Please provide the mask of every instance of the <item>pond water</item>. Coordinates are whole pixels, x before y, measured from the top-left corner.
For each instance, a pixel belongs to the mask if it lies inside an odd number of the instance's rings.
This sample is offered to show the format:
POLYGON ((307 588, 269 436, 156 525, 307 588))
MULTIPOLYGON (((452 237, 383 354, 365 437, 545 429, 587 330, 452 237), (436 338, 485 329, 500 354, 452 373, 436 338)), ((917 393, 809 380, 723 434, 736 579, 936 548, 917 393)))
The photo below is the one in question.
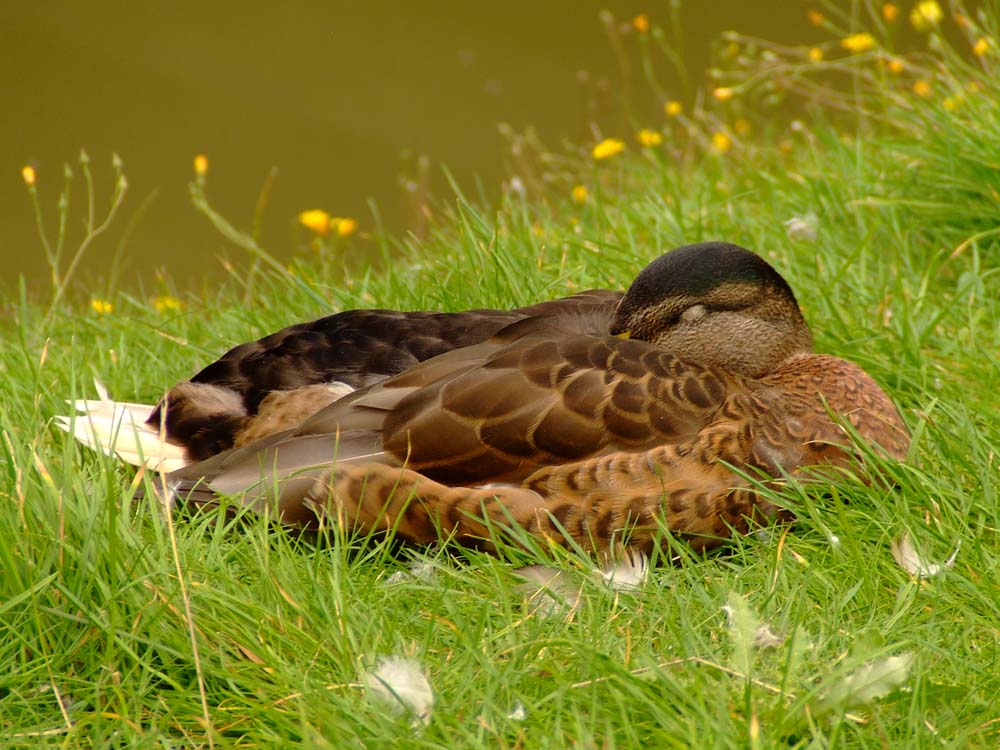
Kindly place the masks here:
MULTIPOLYGON (((124 235, 125 285, 133 285, 160 266, 185 287, 218 276, 225 242, 191 206, 187 193, 195 153, 210 157, 209 192, 214 205, 237 225, 249 227, 258 193, 273 167, 276 172, 262 231, 263 244, 279 257, 289 257, 304 240, 294 221, 299 211, 315 207, 357 219, 362 231, 374 226, 369 204, 373 200, 389 229, 401 234, 412 224, 399 175, 412 172, 414 155, 427 155, 437 176, 442 163, 471 191, 478 176, 487 191, 496 190, 503 175, 503 146, 496 125, 535 126, 546 143, 557 145, 561 137, 582 140, 590 132, 585 102, 602 79, 613 89, 617 76, 614 56, 598 12, 605 8, 624 21, 641 12, 662 23, 670 19, 669 3, 511 0, 501 3, 430 0, 418 3, 340 0, 284 3, 168 2, 42 0, 28 3, 5 3, 0 18, 4 63, 0 70, 7 115, 1 119, 0 208, 4 230, 0 286, 8 288, 23 274, 34 288, 44 289, 47 270, 19 169, 34 165, 50 235, 55 233, 55 208, 65 162, 75 163, 82 147, 93 160, 99 214, 110 196, 111 153, 121 155, 129 183, 127 202, 112 228, 89 249, 78 277, 84 282, 104 275, 124 235), (579 71, 588 71, 587 94, 579 71)), ((681 9, 686 62, 697 81, 706 65, 710 43, 726 28, 800 43, 817 36, 806 20, 807 6, 785 0, 690 2, 681 9)), ((69 231, 79 242, 84 194, 79 180, 73 186, 69 231)), ((439 194, 448 193, 438 176, 439 194)))

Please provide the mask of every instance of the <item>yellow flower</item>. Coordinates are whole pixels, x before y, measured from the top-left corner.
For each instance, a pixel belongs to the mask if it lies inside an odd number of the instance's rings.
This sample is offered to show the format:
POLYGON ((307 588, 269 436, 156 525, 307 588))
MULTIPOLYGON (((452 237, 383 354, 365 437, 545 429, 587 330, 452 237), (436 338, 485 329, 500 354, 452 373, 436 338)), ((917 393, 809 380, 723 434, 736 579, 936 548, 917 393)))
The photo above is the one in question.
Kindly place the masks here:
POLYGON ((195 156, 193 164, 194 164, 194 171, 197 177, 201 177, 206 176, 208 169, 208 160, 206 156, 201 154, 195 156))
POLYGON ((876 42, 873 36, 867 32, 863 32, 850 35, 841 40, 841 46, 845 49, 853 53, 862 53, 876 46, 876 42))
POLYGON ((956 97, 948 97, 943 100, 942 105, 946 111, 954 111, 960 105, 960 100, 956 97))
POLYGON ((654 147, 660 145, 662 142, 662 136, 660 132, 647 128, 643 128, 637 134, 637 138, 641 145, 648 148, 654 147))
POLYGON ((817 47, 811 47, 808 51, 808 59, 813 62, 820 62, 823 58, 823 52, 821 48, 817 47))
POLYGON ((679 116, 683 110, 682 104, 679 101, 673 100, 665 103, 664 106, 664 113, 671 118, 679 116))
POLYGON ((90 305, 94 312, 100 315, 110 314, 113 310, 113 304, 109 301, 98 298, 91 298, 90 305))
POLYGON ((314 209, 301 212, 298 217, 300 223, 319 235, 326 235, 330 229, 331 221, 330 215, 325 211, 321 209, 314 209))
POLYGON ((752 129, 752 125, 748 119, 740 118, 733 123, 733 130, 737 135, 742 136, 748 135, 752 129))
POLYGON ((943 13, 940 6, 936 0, 921 0, 913 9, 910 14, 910 21, 914 28, 920 31, 927 31, 937 27, 943 17, 943 13))
POLYGON ((632 23, 635 29, 640 33, 647 33, 650 27, 650 23, 647 14, 639 14, 633 18, 632 23))
POLYGON ((732 98, 734 94, 733 89, 728 87, 719 87, 713 90, 713 97, 719 101, 726 101, 732 98))
POLYGON ((985 56, 991 47, 990 39, 983 37, 976 41, 973 47, 973 54, 980 57, 985 56))
POLYGON ((170 311, 179 311, 184 307, 183 302, 177 298, 170 295, 162 295, 153 298, 152 302, 154 309, 158 312, 162 313, 170 311))
POLYGON ((342 218, 338 217, 331 220, 331 224, 335 225, 338 236, 343 237, 347 237, 355 233, 357 229, 357 221, 351 218, 342 218))
POLYGON ((27 165, 21 169, 21 175, 24 182, 28 187, 33 187, 36 182, 36 172, 33 166, 27 165))
POLYGON ((727 134, 721 131, 718 131, 712 134, 712 145, 716 152, 723 154, 729 151, 732 146, 732 141, 727 134))
POLYGON ((886 22, 892 23, 898 18, 899 7, 892 3, 885 3, 881 10, 882 16, 886 22))
POLYGON ((571 195, 573 201, 580 204, 584 203, 588 197, 588 190, 586 186, 579 183, 572 188, 571 195))
POLYGON ((912 90, 918 95, 922 97, 929 97, 932 92, 932 87, 926 80, 920 79, 913 84, 912 90))
POLYGON ((820 12, 814 9, 808 12, 808 18, 810 22, 815 26, 822 26, 826 20, 824 15, 820 12))
POLYGON ((897 75, 901 74, 904 68, 903 64, 900 60, 896 58, 891 58, 887 63, 887 68, 892 74, 897 75))
POLYGON ((620 153, 625 150, 625 144, 622 140, 613 138, 607 138, 602 141, 593 147, 592 152, 593 159, 602 160, 610 158, 620 153))

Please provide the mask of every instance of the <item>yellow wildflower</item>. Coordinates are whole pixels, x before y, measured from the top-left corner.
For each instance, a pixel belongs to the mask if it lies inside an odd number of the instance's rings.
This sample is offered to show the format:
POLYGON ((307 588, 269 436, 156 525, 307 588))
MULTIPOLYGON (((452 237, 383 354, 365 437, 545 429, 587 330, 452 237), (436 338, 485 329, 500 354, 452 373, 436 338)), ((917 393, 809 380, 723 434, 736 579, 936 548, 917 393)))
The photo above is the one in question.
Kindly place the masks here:
POLYGON ((856 54, 864 52, 876 46, 876 42, 871 33, 863 32, 850 35, 841 40, 841 46, 845 49, 856 54))
POLYGON ((897 19, 899 11, 898 6, 892 3, 885 3, 882 8, 881 11, 882 16, 885 21, 891 23, 897 19))
POLYGON ((343 237, 351 236, 357 229, 357 221, 351 218, 342 218, 338 217, 331 220, 331 224, 335 225, 338 236, 343 237))
POLYGON ((301 212, 298 216, 300 223, 319 235, 326 235, 329 231, 331 224, 331 217, 327 212, 321 209, 314 209, 301 212))
POLYGON ((956 97, 948 97, 943 100, 942 105, 946 111, 954 111, 959 106, 960 100, 956 97))
POLYGON ((918 96, 925 97, 929 97, 932 92, 932 87, 928 81, 921 79, 914 82, 912 89, 918 96))
POLYGON ((100 315, 110 314, 113 310, 113 304, 109 301, 98 298, 92 298, 90 304, 91 307, 94 312, 100 315))
POLYGON ((639 14, 633 18, 632 23, 634 28, 640 33, 645 33, 649 31, 650 23, 647 14, 639 14))
POLYGON ((904 68, 903 64, 900 60, 896 58, 891 58, 887 63, 887 68, 892 74, 897 75, 901 74, 904 68))
POLYGON ((980 57, 985 56, 991 47, 990 39, 983 37, 976 41, 973 47, 973 54, 980 57))
POLYGON ((820 12, 814 9, 808 12, 808 18, 810 22, 815 26, 823 26, 826 20, 824 15, 820 12))
POLYGON ((203 154, 199 154, 195 156, 193 164, 196 176, 201 177, 206 176, 208 169, 208 158, 203 154))
POLYGON ((733 89, 728 87, 719 87, 713 90, 713 94, 714 98, 723 102, 732 98, 734 94, 733 89))
POLYGON ((152 302, 154 309, 158 312, 162 313, 170 311, 179 311, 184 307, 183 302, 179 299, 170 295, 162 295, 153 298, 152 302))
POLYGON ((937 27, 943 17, 943 13, 939 4, 936 0, 921 0, 912 10, 910 14, 910 21, 913 27, 919 31, 928 31, 937 27))
POLYGON ((720 130, 712 134, 712 145, 716 152, 723 154, 729 151, 732 146, 732 141, 728 135, 720 130))
POLYGON ((750 121, 744 118, 738 118, 733 124, 733 130, 737 135, 742 136, 748 135, 752 129, 750 121))
POLYGON ((808 59, 813 62, 820 62, 823 58, 823 52, 821 48, 817 47, 811 47, 808 51, 808 59))
POLYGON ((595 160, 602 160, 610 158, 620 153, 625 150, 625 144, 622 140, 613 138, 607 138, 594 146, 592 150, 592 155, 595 160))
POLYGON ((33 187, 36 182, 36 172, 33 166, 27 165, 21 169, 21 175, 24 182, 28 187, 33 187))
POLYGON ((664 113, 671 118, 679 116, 683 110, 681 102, 674 100, 664 103, 664 113))
POLYGON ((584 203, 588 197, 588 190, 586 186, 581 184, 573 186, 571 193, 572 200, 577 203, 580 204, 584 203))
POLYGON ((660 145, 662 142, 662 137, 661 133, 651 129, 643 128, 637 134, 637 138, 641 145, 648 148, 654 147, 660 145))

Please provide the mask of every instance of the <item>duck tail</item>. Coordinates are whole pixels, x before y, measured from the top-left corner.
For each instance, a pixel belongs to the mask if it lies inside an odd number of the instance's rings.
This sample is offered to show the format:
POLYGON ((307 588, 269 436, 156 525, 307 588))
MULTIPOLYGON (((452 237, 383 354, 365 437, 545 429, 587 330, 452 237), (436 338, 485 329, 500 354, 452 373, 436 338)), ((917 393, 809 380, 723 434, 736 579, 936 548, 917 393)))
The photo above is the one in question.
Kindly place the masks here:
POLYGON ((92 449, 117 458, 129 464, 155 470, 169 472, 189 464, 184 448, 166 441, 159 431, 145 422, 155 407, 151 405, 112 401, 103 383, 94 380, 99 399, 66 401, 78 412, 70 416, 56 416, 55 420, 58 427, 71 435, 79 442, 92 449))

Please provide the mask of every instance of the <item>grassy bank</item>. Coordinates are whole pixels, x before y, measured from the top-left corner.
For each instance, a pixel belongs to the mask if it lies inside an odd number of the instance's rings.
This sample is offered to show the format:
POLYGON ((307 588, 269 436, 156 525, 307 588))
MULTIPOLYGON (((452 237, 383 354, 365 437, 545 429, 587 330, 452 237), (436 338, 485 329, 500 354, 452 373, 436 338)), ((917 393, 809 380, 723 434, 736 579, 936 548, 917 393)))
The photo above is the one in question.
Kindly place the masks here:
MULTIPOLYGON (((727 39, 720 58, 724 69, 700 99, 559 152, 519 142, 515 180, 495 207, 460 197, 436 205, 430 233, 420 242, 374 236, 316 240, 320 250, 293 265, 293 274, 248 255, 224 287, 206 296, 180 296, 167 281, 153 281, 142 294, 104 287, 50 301, 37 291, 7 301, 0 354, 0 737, 6 744, 68 747, 817 747, 995 748, 1000 737, 1000 91, 992 16, 911 20, 910 7, 839 19, 831 7, 818 20, 830 42, 818 48, 779 48, 757 40, 727 39), (254 519, 178 518, 151 501, 130 501, 131 471, 81 450, 50 424, 66 399, 91 395, 90 381, 97 374, 120 399, 151 401, 232 345, 296 321, 351 307, 456 308, 517 305, 593 286, 623 286, 664 248, 719 237, 758 250, 784 274, 794 288, 816 339, 816 348, 861 363, 896 400, 913 433, 913 451, 906 464, 887 466, 893 490, 846 481, 828 496, 790 486, 781 499, 800 514, 792 530, 735 540, 726 555, 656 566, 637 592, 611 589, 588 573, 593 562, 553 552, 554 559, 498 558, 437 550, 398 553, 384 546, 334 538, 323 545, 301 540, 254 519), (368 696, 362 678, 383 655, 406 655, 422 665, 434 692, 434 707, 426 726, 368 696), (537 608, 512 569, 536 561, 563 568, 583 589, 576 606, 537 608), (960 544, 954 566, 922 581, 899 567, 889 551, 907 531, 919 553, 940 564, 960 544), (383 243, 385 267, 369 272, 348 258, 357 242, 383 243), (766 623, 778 637, 761 643, 757 628, 766 623)), ((636 20, 623 40, 640 60, 655 59, 659 30, 636 20)), ((211 196, 211 174, 195 184, 195 199, 211 196)))

